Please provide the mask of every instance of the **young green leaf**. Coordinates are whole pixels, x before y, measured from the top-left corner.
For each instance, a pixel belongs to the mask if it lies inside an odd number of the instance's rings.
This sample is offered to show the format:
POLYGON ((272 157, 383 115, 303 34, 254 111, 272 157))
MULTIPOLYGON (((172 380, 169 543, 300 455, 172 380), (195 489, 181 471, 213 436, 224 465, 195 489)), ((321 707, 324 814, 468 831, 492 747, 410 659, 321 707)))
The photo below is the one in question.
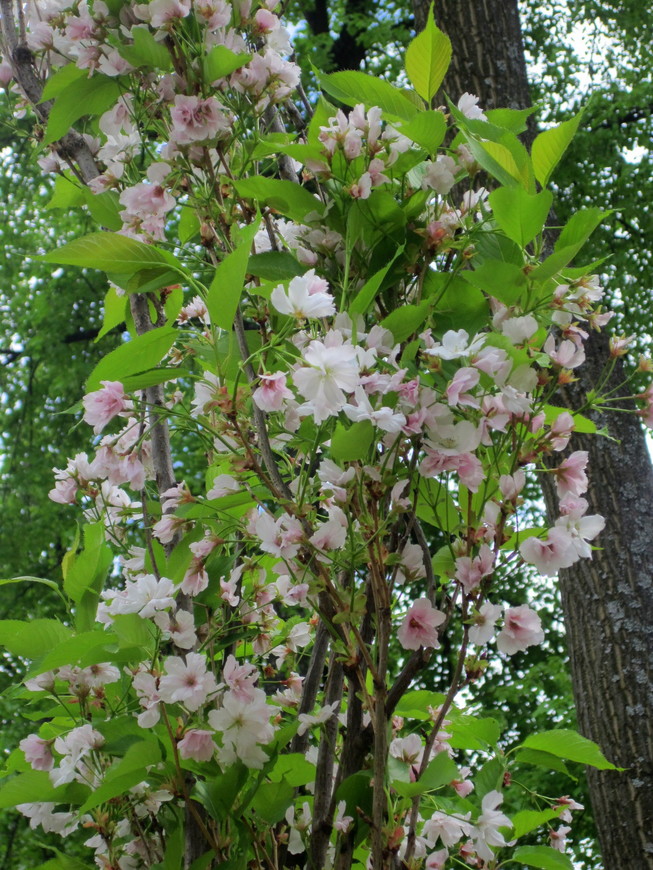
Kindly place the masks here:
POLYGON ((386 114, 408 121, 418 113, 419 109, 404 92, 396 88, 385 80, 357 71, 341 71, 325 75, 318 75, 318 81, 324 91, 345 105, 352 106, 362 102, 368 107, 378 106, 386 114))
POLYGON ((451 62, 452 48, 449 37, 440 30, 435 24, 432 12, 429 11, 425 27, 412 41, 409 45, 406 52, 405 66, 408 77, 416 91, 426 102, 430 106, 432 100, 438 91, 451 62))
POLYGON ((174 266, 183 272, 181 265, 175 257, 168 252, 116 233, 98 232, 74 240, 40 257, 44 262, 98 269, 107 272, 134 273, 146 268, 164 265, 174 266))
POLYGON ((551 129, 541 132, 534 141, 531 151, 534 173, 537 179, 543 187, 547 185, 553 171, 560 161, 571 141, 576 133, 582 117, 583 109, 572 118, 551 129))
POLYGON ((522 188, 509 187, 502 187, 493 191, 488 198, 495 219, 499 226, 507 236, 521 246, 525 246, 541 233, 552 205, 553 197, 550 191, 542 191, 537 194, 530 194, 522 188))
POLYGON ((218 264, 208 292, 207 301, 207 307, 213 324, 225 330, 231 330, 242 292, 253 240, 258 228, 258 221, 254 221, 242 231, 240 244, 218 264))
POLYGON ((122 381, 126 377, 146 371, 155 367, 172 346, 178 333, 176 329, 167 326, 154 329, 149 332, 134 338, 117 348, 101 359, 89 377, 86 384, 86 391, 90 392, 99 389, 102 380, 122 381))
POLYGON ((512 863, 522 863, 529 867, 539 868, 539 870, 573 870, 573 866, 570 858, 566 855, 548 846, 523 846, 516 849, 512 857, 512 863))
POLYGON ((304 221, 309 213, 323 214, 324 206, 320 199, 313 196, 307 189, 290 181, 268 178, 261 175, 235 181, 234 186, 237 192, 241 196, 269 206, 292 220, 300 223, 304 221))
POLYGON ((51 109, 44 138, 44 144, 51 144, 66 134, 74 123, 85 115, 100 115, 116 103, 122 92, 120 84, 116 79, 97 73, 92 77, 76 78, 57 95, 51 109))
POLYGON ((547 752, 557 757, 576 762, 603 770, 617 770, 616 766, 607 760, 597 744, 570 729, 556 729, 531 735, 522 743, 521 747, 547 752))

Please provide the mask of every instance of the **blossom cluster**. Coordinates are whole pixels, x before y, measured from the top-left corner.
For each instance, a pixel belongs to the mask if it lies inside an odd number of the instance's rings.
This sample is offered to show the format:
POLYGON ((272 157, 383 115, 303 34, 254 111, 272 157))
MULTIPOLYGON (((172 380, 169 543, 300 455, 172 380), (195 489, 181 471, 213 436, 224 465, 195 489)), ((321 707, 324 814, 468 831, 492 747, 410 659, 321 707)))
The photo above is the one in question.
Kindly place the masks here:
MULTIPOLYGON (((55 719, 21 742, 24 765, 45 774, 51 787, 70 787, 61 799, 21 805, 32 826, 67 836, 80 824, 96 831, 87 842, 102 870, 135 870, 160 864, 184 808, 198 816, 205 843, 218 863, 260 861, 259 852, 313 853, 306 866, 330 866, 364 828, 372 859, 394 853, 416 868, 493 867, 512 827, 498 786, 475 799, 477 741, 464 756, 456 692, 482 678, 487 666, 546 642, 528 581, 535 574, 547 577, 591 555, 604 518, 589 514, 587 452, 567 449, 579 418, 554 404, 556 387, 574 378, 590 331, 607 324, 598 277, 560 272, 539 282, 531 250, 519 250, 520 293, 482 292, 464 279, 484 265, 483 241, 499 232, 487 190, 473 186, 478 166, 466 144, 430 153, 390 113, 363 102, 311 126, 299 145, 276 129, 300 77, 274 1, 162 0, 115 9, 99 0, 68 7, 53 1, 30 25, 29 46, 56 67, 120 82, 119 95, 85 132, 100 173, 89 182, 94 195, 112 197, 123 239, 139 243, 138 287, 116 267, 117 295, 141 290, 155 327, 176 325, 177 339, 161 369, 118 371, 83 397, 84 421, 93 430, 94 454, 80 453, 55 472, 54 502, 82 507, 88 528, 102 530, 82 594, 73 586, 76 617, 91 619, 90 643, 69 666, 41 669, 25 685, 32 698, 53 697, 74 715, 68 728, 55 719), (238 187, 270 153, 271 143, 287 151, 305 183, 301 208, 278 195, 260 201, 238 187), (429 708, 394 714, 414 685, 445 637, 459 650, 455 682, 430 696, 429 708), (554 476, 560 512, 549 528, 528 528, 523 503, 527 480, 538 473, 554 476), (97 806, 89 795, 134 771, 124 737, 144 756, 138 779, 97 806), (161 431, 166 417, 177 453, 174 485, 161 485, 161 431), (373 770, 374 818, 345 786, 373 770), (171 309, 170 264, 182 274, 185 299, 171 309), (411 792, 433 764, 446 772, 435 788, 411 792), (234 793, 226 810, 207 788, 222 781, 234 793), (233 276, 249 226, 242 277, 233 276), (456 293, 468 306, 469 324, 458 317, 456 293), (380 214, 400 235, 377 233, 380 214), (236 289, 238 310, 224 325, 236 289), (163 381, 160 403, 148 390, 163 381)), ((474 95, 464 94, 456 107, 464 119, 487 121, 474 95)), ((581 806, 562 798, 549 801, 562 822, 581 806)), ((562 850, 569 827, 550 831, 553 847, 562 850)), ((60 158, 48 153, 43 168, 61 173, 60 158)), ((650 421, 653 392, 640 397, 650 421)))

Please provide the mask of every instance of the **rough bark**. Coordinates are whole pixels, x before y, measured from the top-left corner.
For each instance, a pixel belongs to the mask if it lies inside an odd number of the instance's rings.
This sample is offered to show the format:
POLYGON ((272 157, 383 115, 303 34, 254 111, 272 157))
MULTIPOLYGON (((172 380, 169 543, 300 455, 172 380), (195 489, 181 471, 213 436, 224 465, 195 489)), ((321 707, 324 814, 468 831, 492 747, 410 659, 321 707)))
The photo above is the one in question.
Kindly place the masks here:
MULTIPOLYGON (((597 542, 602 549, 560 574, 562 602, 580 732, 598 743, 613 762, 627 769, 624 773, 590 770, 588 774, 592 803, 605 866, 611 870, 653 869, 653 537, 648 526, 653 509, 653 472, 642 428, 636 416, 612 413, 601 419, 617 442, 599 437, 576 439, 572 449, 588 449, 591 480, 590 512, 605 515, 607 527, 597 542)), ((525 60, 516 0, 440 0, 435 6, 436 21, 453 42, 453 61, 443 87, 454 101, 466 91, 475 92, 484 108, 507 107, 521 109, 530 106, 525 60)), ((587 345, 587 365, 579 372, 580 380, 564 397, 578 408, 608 361, 607 341, 596 335, 587 345)), ((554 488, 547 484, 543 490, 550 515, 558 516, 554 488)), ((428 4, 415 0, 415 21, 423 26, 428 14, 428 4)), ((524 138, 531 140, 536 130, 531 127, 524 138)))

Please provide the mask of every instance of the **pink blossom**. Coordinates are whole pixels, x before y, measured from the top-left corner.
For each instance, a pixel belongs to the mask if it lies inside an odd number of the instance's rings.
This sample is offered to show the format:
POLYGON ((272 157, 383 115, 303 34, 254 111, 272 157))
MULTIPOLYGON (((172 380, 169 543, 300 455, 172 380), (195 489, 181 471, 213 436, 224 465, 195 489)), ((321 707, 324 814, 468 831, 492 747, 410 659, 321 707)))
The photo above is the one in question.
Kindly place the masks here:
POLYGON ((563 496, 567 493, 571 493, 574 495, 581 495, 588 489, 588 479, 585 471, 588 461, 588 451, 575 451, 562 462, 554 472, 556 476, 556 484, 558 495, 563 496))
POLYGON ((470 836, 472 828, 467 819, 456 815, 451 815, 437 810, 424 824, 422 834, 428 846, 433 847, 439 839, 445 847, 454 846, 464 836, 470 836))
POLYGON ((474 615, 474 623, 469 630, 469 638, 470 642, 476 645, 483 645, 493 638, 494 632, 495 624, 501 614, 502 608, 498 605, 494 605, 489 602, 484 602, 474 615))
POLYGON ((551 425, 549 436, 552 446, 555 451, 562 451, 567 445, 571 435, 575 427, 574 417, 568 412, 564 411, 558 415, 551 425))
POLYGON ((178 610, 173 616, 161 610, 154 615, 154 621, 161 630, 165 639, 170 639, 175 646, 181 649, 189 650, 193 648, 197 642, 197 638, 193 614, 185 610, 178 610))
POLYGON ((202 98, 177 94, 170 112, 172 124, 171 137, 176 144, 187 144, 216 138, 230 131, 230 121, 223 111, 221 105, 215 97, 202 98))
POLYGON ((207 491, 207 498, 210 499, 220 498, 239 491, 241 485, 231 475, 225 474, 220 474, 215 477, 211 489, 207 491))
POLYGON ((341 410, 346 403, 344 391, 352 392, 358 384, 359 374, 356 351, 354 347, 329 333, 324 343, 316 340, 311 341, 304 353, 304 358, 309 367, 301 367, 293 373, 293 380, 301 395, 307 399, 307 406, 311 411, 316 423, 321 423, 341 410))
POLYGON ((447 399, 450 406, 463 405, 479 408, 479 400, 467 392, 477 386, 480 378, 480 374, 478 370, 468 367, 463 367, 457 371, 448 386, 446 390, 447 399))
POLYGON ((102 389, 87 394, 83 399, 83 404, 85 409, 84 418, 85 422, 94 427, 95 434, 99 433, 115 416, 131 409, 132 405, 125 393, 121 382, 101 381, 102 389))
POLYGON ((177 745, 181 757, 185 759, 191 759, 198 762, 209 762, 218 748, 213 739, 213 733, 209 731, 196 729, 191 729, 185 733, 184 737, 177 745))
POLYGON ((191 5, 190 0, 152 0, 147 9, 153 27, 160 27, 171 21, 186 17, 190 12, 191 5))
POLYGON ((494 570, 494 554, 487 544, 482 544, 480 548, 479 553, 476 557, 463 556, 456 559, 456 568, 455 577, 462 585, 466 593, 472 592, 480 583, 483 578, 492 574, 494 570))
POLYGON ((281 410, 285 399, 293 399, 293 392, 287 388, 287 382, 286 375, 280 371, 270 375, 262 375, 259 377, 260 385, 253 393, 252 398, 256 405, 262 410, 266 412, 272 412, 281 410))
POLYGON ((199 594, 207 588, 209 582, 209 578, 202 562, 195 559, 193 559, 189 568, 186 572, 180 587, 181 591, 191 596, 195 596, 199 594))
POLYGON ((238 758, 248 767, 261 770, 268 757, 259 744, 268 744, 274 735, 274 728, 269 721, 272 714, 277 712, 278 708, 268 704, 265 693, 261 690, 255 689, 248 701, 242 701, 233 692, 228 692, 223 696, 221 709, 210 711, 208 718, 211 725, 221 736, 223 746, 219 756, 222 763, 231 764, 238 758))
POLYGON ((512 821, 497 809, 503 800, 503 795, 499 792, 494 790, 487 793, 483 798, 481 812, 472 831, 472 836, 474 840, 477 853, 483 861, 494 861, 495 855, 489 846, 502 847, 507 845, 504 837, 499 831, 499 827, 513 827, 512 821))
POLYGON ((560 852, 565 852, 566 840, 567 835, 571 829, 569 826, 561 825, 557 830, 549 829, 549 841, 552 848, 560 852))
POLYGON ((541 643, 544 639, 544 635, 538 614, 526 605, 513 608, 509 608, 505 610, 504 626, 497 638, 497 645, 499 650, 508 655, 512 655, 534 645, 541 643))
POLYGON ((471 93, 465 92, 458 101, 457 107, 461 113, 471 120, 480 120, 485 121, 488 119, 479 106, 478 107, 479 98, 471 93))
POLYGON ((49 771, 54 767, 54 759, 51 750, 52 741, 48 741, 41 738, 34 734, 32 734, 20 741, 19 746, 25 756, 26 761, 31 765, 34 770, 49 771))
POLYGON ((521 543, 519 549, 522 556, 527 563, 534 565, 541 574, 549 576, 555 575, 559 569, 570 567, 578 559, 571 536, 563 528, 555 527, 549 530, 546 540, 532 535, 521 543))
POLYGON ((336 311, 333 297, 328 291, 328 282, 316 275, 312 268, 302 276, 295 277, 290 282, 286 292, 281 284, 273 289, 270 300, 275 309, 283 314, 291 315, 299 319, 325 317, 333 315, 336 311))
POLYGON ((434 607, 427 598, 420 598, 412 605, 405 617, 397 633, 398 640, 405 649, 417 650, 421 647, 432 648, 437 648, 439 645, 437 627, 444 621, 445 615, 434 607))
POLYGON ((206 670, 206 660, 204 656, 191 652, 186 655, 185 661, 179 657, 168 657, 164 663, 166 675, 162 676, 159 683, 159 695, 165 703, 181 703, 191 712, 196 711, 207 701, 208 697, 216 692, 217 686, 214 675, 206 670))
POLYGON ((443 196, 449 193, 455 182, 455 175, 458 167, 456 165, 454 160, 449 156, 441 155, 434 161, 426 161, 426 172, 422 181, 422 187, 424 190, 431 189, 443 196))
POLYGON ((525 484, 526 480, 524 471, 519 469, 511 475, 501 475, 499 479, 499 488, 504 498, 510 501, 515 501, 525 484))
POLYGON ((259 676, 256 666, 246 662, 239 664, 235 657, 230 654, 227 659, 222 674, 224 682, 228 687, 233 695, 242 701, 246 702, 255 698, 255 685, 259 676))

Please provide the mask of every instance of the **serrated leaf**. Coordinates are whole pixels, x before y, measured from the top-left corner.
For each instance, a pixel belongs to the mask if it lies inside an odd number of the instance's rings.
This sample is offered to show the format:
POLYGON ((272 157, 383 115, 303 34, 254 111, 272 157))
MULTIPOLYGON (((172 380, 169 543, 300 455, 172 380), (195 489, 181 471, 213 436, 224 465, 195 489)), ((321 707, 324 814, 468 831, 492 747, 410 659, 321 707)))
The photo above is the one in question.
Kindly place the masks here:
POLYGON ((483 262, 473 270, 463 271, 460 277, 471 284, 509 306, 518 303, 522 295, 527 289, 528 283, 527 278, 522 268, 512 263, 499 260, 488 259, 483 262))
POLYGON ((157 328, 134 338, 112 351, 99 362, 89 377, 86 384, 86 393, 91 392, 100 388, 102 380, 121 381, 129 376, 148 371, 157 365, 172 346, 178 333, 177 329, 167 326, 157 328))
POLYGON ((118 231, 122 226, 122 220, 120 216, 121 207, 118 195, 115 191, 106 191, 100 194, 94 194, 90 189, 85 188, 83 192, 86 206, 89 212, 98 225, 106 229, 112 231, 118 231))
POLYGON ((431 306, 431 302, 428 299, 416 305, 408 304, 396 309, 381 321, 381 326, 391 331, 396 342, 402 342, 422 328, 425 324, 429 314, 431 306))
POLYGON ((548 846, 523 846, 516 849, 512 854, 512 860, 515 862, 521 862, 529 867, 540 868, 540 870, 574 870, 570 857, 548 846))
POLYGON ((172 255, 155 247, 116 233, 98 232, 77 239, 40 257, 44 262, 98 269, 107 272, 134 273, 146 268, 166 265, 176 267, 183 273, 181 263, 172 255))
POLYGON ((572 118, 551 129, 541 132, 534 141, 531 151, 534 173, 537 179, 543 187, 547 185, 553 171, 558 164, 576 133, 583 114, 583 109, 572 118))
POLYGON ((550 731, 529 735, 519 748, 532 749, 547 752, 557 757, 587 765, 603 770, 617 770, 618 768, 606 759, 598 745, 592 741, 582 736, 572 729, 555 729, 550 731))
POLYGON ((120 55, 136 68, 143 67, 166 71, 172 70, 172 61, 170 53, 163 42, 157 42, 147 25, 136 25, 131 28, 130 34, 133 40, 133 45, 121 45, 119 49, 120 55))
POLYGON ((374 428, 371 422, 367 420, 362 420, 347 427, 342 423, 338 423, 331 439, 330 454, 333 460, 337 463, 360 460, 367 458, 370 447, 374 439, 374 428))
POLYGON ((55 178, 53 194, 45 206, 46 209, 68 209, 82 205, 84 201, 84 190, 79 183, 74 182, 65 175, 59 175, 55 178))
POLYGON ((299 223, 303 222, 312 211, 321 215, 324 211, 324 204, 302 186, 286 180, 268 178, 264 176, 255 176, 250 178, 242 179, 234 182, 234 186, 239 195, 269 206, 284 215, 299 223))
POLYGON ((258 229, 258 221, 254 221, 242 231, 241 240, 237 247, 222 260, 216 268, 214 276, 208 291, 206 303, 213 324, 225 330, 231 330, 243 289, 252 243, 258 229))
POLYGON ((542 232, 552 204, 553 196, 549 191, 542 191, 537 194, 530 194, 522 188, 511 188, 503 187, 495 190, 489 195, 489 203, 492 209, 494 218, 506 235, 522 247, 524 247, 542 232))
POLYGON ((424 773, 417 782, 411 782, 407 783, 399 781, 393 782, 393 788, 404 797, 414 797, 438 789, 460 777, 460 773, 456 764, 451 760, 446 752, 440 752, 429 764, 424 773))
POLYGON ((17 620, 0 620, 0 646, 4 646, 10 653, 33 660, 39 658, 47 652, 71 636, 71 629, 65 626, 57 620, 44 618, 27 621, 17 620))
MULTIPOLYGON (((556 770, 568 776, 575 781, 578 779, 572 775, 563 761, 550 753, 532 749, 520 749, 515 756, 515 761, 519 763, 531 764, 550 770, 556 770)), ((536 534, 542 530, 533 528, 532 535, 536 534)), ((520 539, 531 535, 526 535, 522 532, 520 535, 520 539)))
POLYGON ((122 92, 119 82, 115 79, 97 73, 92 77, 75 78, 58 93, 51 108, 44 138, 44 144, 51 144, 65 135, 76 121, 87 115, 98 115, 103 113, 116 103, 122 92))
POLYGON ((447 128, 446 120, 442 112, 434 110, 429 110, 416 115, 407 123, 398 128, 401 133, 425 149, 431 154, 435 153, 444 140, 447 128))
POLYGON ((558 806, 557 808, 541 811, 525 810, 517 813, 512 817, 514 836, 517 839, 551 820, 559 817, 560 813, 564 810, 564 806, 558 806))
POLYGON ((206 82, 211 83, 230 74, 245 65, 252 59, 252 55, 247 53, 235 53, 223 45, 216 45, 211 50, 203 59, 202 64, 203 74, 206 82))
POLYGON ((285 281, 304 274, 308 268, 298 261, 289 251, 269 251, 250 256, 247 265, 247 273, 268 281, 285 281))
POLYGON ((411 42, 406 50, 405 67, 408 77, 416 91, 426 102, 430 106, 432 100, 438 91, 451 62, 452 48, 450 38, 436 26, 431 12, 429 12, 425 27, 411 42))
POLYGON ((353 107, 359 103, 364 103, 368 108, 376 106, 382 109, 384 113, 408 121, 418 113, 419 109, 405 93, 395 87, 385 80, 357 71, 340 71, 326 75, 317 74, 320 87, 333 97, 345 105, 353 107))

